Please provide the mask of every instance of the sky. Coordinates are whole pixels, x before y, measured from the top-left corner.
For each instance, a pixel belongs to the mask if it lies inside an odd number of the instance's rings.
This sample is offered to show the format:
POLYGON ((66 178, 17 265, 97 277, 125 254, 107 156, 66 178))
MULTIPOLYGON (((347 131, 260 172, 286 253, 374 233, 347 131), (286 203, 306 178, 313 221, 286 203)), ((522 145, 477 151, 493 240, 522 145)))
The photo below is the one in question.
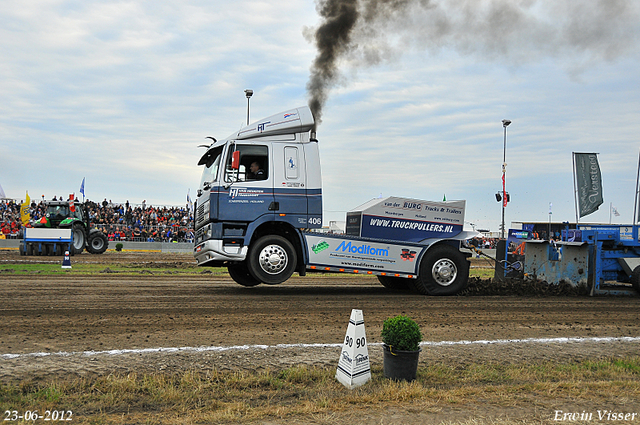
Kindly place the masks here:
MULTIPOLYGON (((347 40, 337 48, 333 75, 324 88, 326 94, 317 131, 322 162, 324 223, 345 220, 346 212, 375 197, 395 196, 434 201, 466 199, 466 227, 499 231, 502 209, 494 194, 501 190, 504 147, 503 118, 513 121, 506 131, 506 188, 512 199, 504 211, 507 226, 514 222, 576 221, 571 152, 597 152, 602 174, 604 205, 580 222, 632 224, 640 146, 640 3, 630 0, 361 0, 351 2, 359 13, 347 40)), ((27 8, 23 2, 7 0, 0 11, 0 184, 7 197, 17 199, 77 195, 85 178, 85 196, 90 200, 184 206, 188 192, 195 200, 201 172, 197 164, 207 137, 225 138, 246 124, 247 104, 244 89, 253 89, 250 111, 251 122, 310 102, 308 86, 319 52, 314 36, 327 18, 326 10, 332 3, 308 1, 97 1, 31 0, 27 8)))

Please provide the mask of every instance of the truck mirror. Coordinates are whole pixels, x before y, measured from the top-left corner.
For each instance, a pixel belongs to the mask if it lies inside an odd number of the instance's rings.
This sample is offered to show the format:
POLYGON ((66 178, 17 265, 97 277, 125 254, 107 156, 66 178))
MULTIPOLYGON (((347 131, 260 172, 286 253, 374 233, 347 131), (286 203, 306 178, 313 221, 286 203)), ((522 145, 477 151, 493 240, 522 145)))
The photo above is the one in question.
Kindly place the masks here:
POLYGON ((234 151, 232 155, 232 161, 231 168, 234 170, 239 170, 240 164, 240 151, 234 151))

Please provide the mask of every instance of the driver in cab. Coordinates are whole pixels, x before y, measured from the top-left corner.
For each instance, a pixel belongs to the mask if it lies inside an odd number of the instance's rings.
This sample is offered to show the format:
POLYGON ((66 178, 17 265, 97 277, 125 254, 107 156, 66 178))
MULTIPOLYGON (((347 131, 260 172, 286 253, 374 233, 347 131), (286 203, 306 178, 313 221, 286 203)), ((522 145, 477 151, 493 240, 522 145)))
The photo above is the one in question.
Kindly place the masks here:
POLYGON ((265 180, 266 178, 266 174, 257 161, 253 161, 255 162, 252 162, 249 169, 250 171, 247 176, 247 180, 265 180))

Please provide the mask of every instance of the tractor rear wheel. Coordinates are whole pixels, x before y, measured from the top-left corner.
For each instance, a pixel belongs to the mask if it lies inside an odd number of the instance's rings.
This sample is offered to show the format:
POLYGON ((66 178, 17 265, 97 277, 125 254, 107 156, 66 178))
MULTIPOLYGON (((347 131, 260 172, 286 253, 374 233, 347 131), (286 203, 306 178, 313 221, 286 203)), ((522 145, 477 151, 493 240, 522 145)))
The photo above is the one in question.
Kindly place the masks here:
POLYGON ((79 254, 83 252, 86 242, 86 237, 85 230, 82 224, 78 222, 74 223, 72 228, 73 240, 72 249, 75 254, 79 254))

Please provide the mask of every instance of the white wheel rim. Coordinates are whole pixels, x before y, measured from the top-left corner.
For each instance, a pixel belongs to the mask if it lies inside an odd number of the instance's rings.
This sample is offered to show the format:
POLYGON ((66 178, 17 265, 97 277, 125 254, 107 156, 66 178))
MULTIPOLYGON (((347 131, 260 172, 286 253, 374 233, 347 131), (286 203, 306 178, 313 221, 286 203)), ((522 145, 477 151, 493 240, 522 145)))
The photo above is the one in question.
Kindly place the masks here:
POLYGON ((285 269, 288 263, 288 257, 286 251, 278 245, 271 244, 264 247, 260 253, 258 259, 259 264, 262 270, 267 273, 273 275, 280 273, 285 269))
POLYGON ((435 262, 432 268, 432 277, 439 285, 444 286, 448 286, 452 284, 456 279, 457 275, 457 268, 454 262, 447 258, 443 258, 435 262))

